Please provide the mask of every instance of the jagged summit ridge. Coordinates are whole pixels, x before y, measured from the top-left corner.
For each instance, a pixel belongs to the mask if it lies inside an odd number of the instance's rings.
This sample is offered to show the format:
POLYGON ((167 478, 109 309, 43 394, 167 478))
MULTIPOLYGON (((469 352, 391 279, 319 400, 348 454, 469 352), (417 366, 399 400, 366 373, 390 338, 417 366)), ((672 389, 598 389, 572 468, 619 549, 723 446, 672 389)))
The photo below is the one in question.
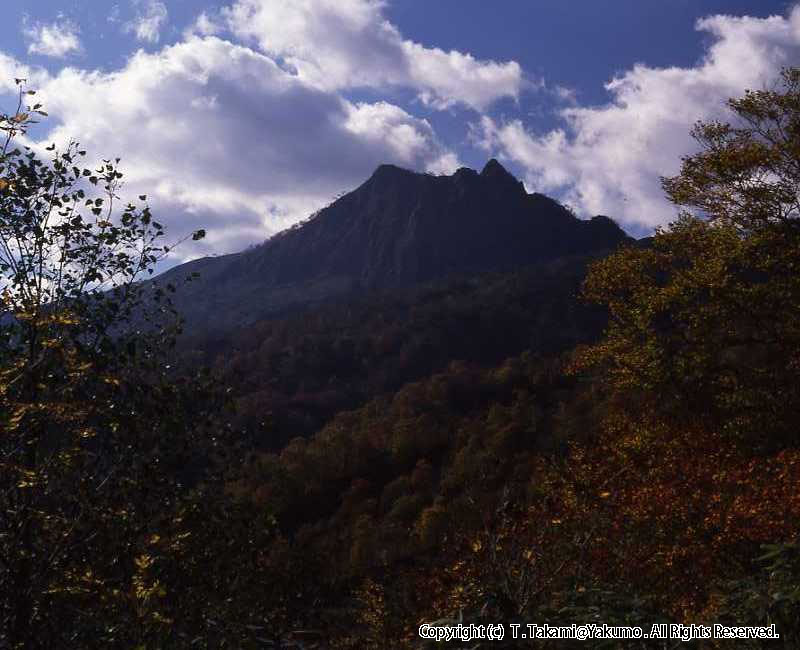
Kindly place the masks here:
POLYGON ((501 188, 513 192, 525 194, 524 184, 513 175, 494 158, 492 158, 485 165, 480 174, 481 178, 497 185, 501 188))
POLYGON ((402 179, 409 179, 415 177, 453 178, 464 177, 480 177, 485 180, 503 183, 511 183, 515 186, 525 186, 496 159, 492 157, 484 166, 480 172, 470 167, 460 167, 451 175, 437 175, 419 172, 393 164, 385 163, 378 166, 363 185, 372 185, 376 183, 402 179))
POLYGON ((243 253, 192 262, 169 272, 167 276, 197 269, 202 277, 179 296, 179 306, 189 322, 202 321, 211 327, 225 327, 255 320, 295 304, 304 304, 358 291, 407 286, 456 274, 511 270, 568 255, 581 255, 611 249, 628 237, 611 219, 579 220, 559 203, 541 194, 527 194, 522 183, 493 158, 479 173, 465 167, 446 177, 420 173, 389 164, 380 165, 362 185, 335 201, 308 222, 243 253))
POLYGON ((481 177, 498 177, 502 176, 504 177, 509 176, 516 181, 516 180, 496 158, 490 158, 485 165, 480 173, 481 177))

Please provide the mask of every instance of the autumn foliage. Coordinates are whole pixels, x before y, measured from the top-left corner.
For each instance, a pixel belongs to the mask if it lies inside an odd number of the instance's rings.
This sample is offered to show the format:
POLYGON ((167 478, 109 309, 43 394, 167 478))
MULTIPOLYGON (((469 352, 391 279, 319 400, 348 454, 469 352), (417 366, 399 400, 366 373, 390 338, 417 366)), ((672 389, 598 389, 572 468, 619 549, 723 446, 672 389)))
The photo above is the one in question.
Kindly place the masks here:
MULTIPOLYGON (((800 644, 800 279, 800 147, 800 70, 789 69, 778 87, 731 100, 732 124, 700 123, 694 128, 700 151, 684 159, 680 175, 663 180, 664 190, 683 211, 672 225, 597 260, 582 259, 520 273, 451 280, 402 294, 380 295, 257 324, 216 341, 190 340, 172 354, 179 323, 169 307, 169 288, 137 280, 158 260, 155 242, 163 233, 144 205, 111 212, 119 172, 112 162, 84 173, 60 154, 46 171, 23 151, 3 150, 0 235, 40 243, 5 257, 0 350, 0 580, 14 588, 0 592, 0 647, 201 647, 426 648, 415 632, 421 622, 694 623, 776 624, 785 648, 800 644), (40 189, 56 183, 60 203, 37 203, 40 189), (85 183, 105 187, 105 202, 86 198, 85 183), (126 328, 155 310, 152 328, 126 328)), ((8 133, 23 128, 34 107, 2 118, 8 133)))

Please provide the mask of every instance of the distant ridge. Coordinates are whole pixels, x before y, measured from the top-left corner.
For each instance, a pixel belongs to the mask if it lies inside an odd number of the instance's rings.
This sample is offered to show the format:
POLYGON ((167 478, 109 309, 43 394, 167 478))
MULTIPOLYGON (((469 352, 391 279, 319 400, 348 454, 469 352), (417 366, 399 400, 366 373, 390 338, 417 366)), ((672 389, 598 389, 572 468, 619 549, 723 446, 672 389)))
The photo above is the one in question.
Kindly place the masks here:
POLYGON ((611 218, 600 216, 581 221, 559 203, 539 193, 528 194, 522 183, 493 158, 480 173, 464 167, 449 176, 434 176, 383 164, 360 187, 336 200, 303 225, 287 230, 258 246, 236 254, 196 260, 174 268, 161 276, 166 281, 196 271, 201 276, 179 292, 177 305, 191 327, 212 331, 243 325, 295 306, 309 304, 360 291, 407 286, 456 274, 507 271, 566 256, 591 254, 612 249, 629 238, 611 218))

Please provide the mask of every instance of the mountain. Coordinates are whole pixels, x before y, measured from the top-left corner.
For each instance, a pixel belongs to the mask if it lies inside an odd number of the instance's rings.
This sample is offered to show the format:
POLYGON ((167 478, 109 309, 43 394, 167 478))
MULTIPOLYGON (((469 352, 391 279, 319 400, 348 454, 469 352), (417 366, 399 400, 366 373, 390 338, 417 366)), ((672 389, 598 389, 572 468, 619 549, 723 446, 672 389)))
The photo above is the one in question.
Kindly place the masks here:
POLYGON ((458 274, 513 270, 565 256, 590 254, 611 249, 629 238, 610 218, 599 216, 582 221, 553 199, 537 193, 527 194, 523 184, 492 158, 480 173, 464 167, 448 177, 417 173, 391 165, 380 165, 366 182, 299 225, 282 232, 257 247, 236 254, 196 260, 174 268, 161 277, 167 282, 197 271, 199 278, 178 292, 177 306, 191 325, 202 323, 203 329, 220 330, 249 323, 296 306, 311 304, 362 291, 410 286, 458 274))

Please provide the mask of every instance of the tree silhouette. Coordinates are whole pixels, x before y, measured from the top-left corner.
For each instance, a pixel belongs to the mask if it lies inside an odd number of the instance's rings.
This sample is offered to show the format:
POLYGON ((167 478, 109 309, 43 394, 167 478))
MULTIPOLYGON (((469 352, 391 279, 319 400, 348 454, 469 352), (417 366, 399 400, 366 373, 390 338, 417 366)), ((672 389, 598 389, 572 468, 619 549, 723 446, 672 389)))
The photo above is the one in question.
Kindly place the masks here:
MULTIPOLYGON (((39 104, 22 107, 33 92, 18 78, 19 100, 15 113, 0 115, 0 130, 5 135, 0 157, 0 485, 0 645, 17 649, 54 644, 79 648, 85 635, 94 635, 94 640, 113 637, 114 620, 149 609, 143 605, 163 590, 157 579, 147 578, 148 562, 140 549, 143 537, 171 505, 181 481, 187 482, 185 459, 191 455, 172 442, 175 434, 205 410, 190 402, 185 385, 168 379, 163 357, 181 326, 168 297, 173 289, 142 281, 171 247, 159 245, 164 232, 146 205, 117 204, 122 174, 114 161, 105 160, 93 169, 78 166, 86 153, 73 141, 62 152, 50 145, 50 160, 43 160, 24 136, 37 115, 46 115, 39 104), (98 610, 119 613, 98 621, 98 610)), ((189 436, 180 445, 191 445, 189 436)))

